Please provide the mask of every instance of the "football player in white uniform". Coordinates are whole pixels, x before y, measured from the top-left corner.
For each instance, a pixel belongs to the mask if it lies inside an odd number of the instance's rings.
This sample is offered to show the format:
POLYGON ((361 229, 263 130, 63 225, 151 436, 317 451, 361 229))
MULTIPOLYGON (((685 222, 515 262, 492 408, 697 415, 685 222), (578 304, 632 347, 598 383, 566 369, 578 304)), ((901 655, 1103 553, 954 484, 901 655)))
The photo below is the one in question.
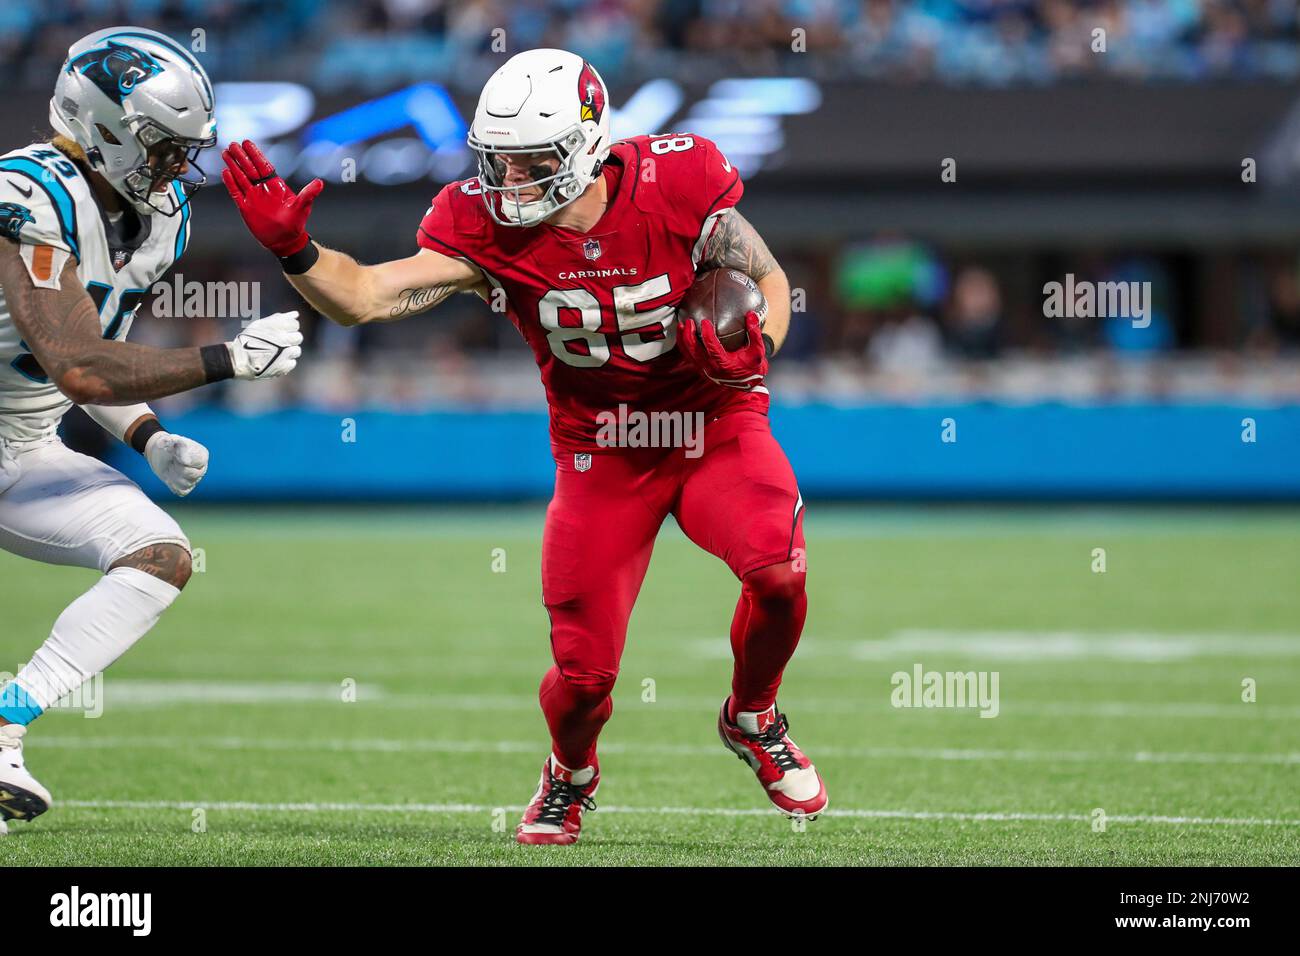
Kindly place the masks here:
POLYGON ((190 545, 178 525, 126 477, 101 462, 69 450, 57 437, 57 424, 75 402, 105 429, 140 452, 175 494, 187 495, 207 471, 208 453, 198 442, 167 432, 145 402, 229 378, 256 379, 284 376, 296 366, 302 340, 293 311, 255 320, 232 342, 197 348, 156 349, 123 341, 146 292, 182 254, 190 236, 190 196, 205 178, 194 162, 199 150, 216 142, 212 86, 202 67, 185 47, 154 31, 122 26, 92 33, 71 46, 49 106, 53 140, 16 149, 0 157, 0 548, 36 561, 98 569, 103 576, 59 616, 47 640, 14 678, 0 687, 0 820, 33 818, 50 808, 50 794, 25 768, 21 748, 27 725, 49 707, 110 665, 151 628, 184 587, 191 573, 190 545))

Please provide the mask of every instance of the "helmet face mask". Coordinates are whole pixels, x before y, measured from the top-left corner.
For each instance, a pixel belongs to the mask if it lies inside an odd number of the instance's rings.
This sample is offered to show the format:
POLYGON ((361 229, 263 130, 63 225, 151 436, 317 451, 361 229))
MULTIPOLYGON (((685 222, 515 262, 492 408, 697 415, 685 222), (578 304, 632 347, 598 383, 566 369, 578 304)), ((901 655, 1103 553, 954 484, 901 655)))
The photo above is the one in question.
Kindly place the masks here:
POLYGON ((142 215, 181 213, 196 190, 208 180, 197 162, 198 153, 217 142, 212 88, 205 71, 189 51, 161 33, 133 27, 113 27, 85 36, 70 48, 50 102, 50 121, 55 131, 80 145, 91 168, 105 179, 126 202, 142 215))
POLYGON ((479 179, 486 206, 495 220, 505 225, 524 226, 536 225, 581 195, 586 185, 579 187, 578 178, 570 162, 573 150, 583 145, 584 138, 579 128, 575 127, 559 139, 550 143, 513 147, 493 146, 477 140, 471 132, 469 144, 478 157, 479 179), (505 181, 507 175, 506 156, 537 156, 556 163, 555 169, 535 162, 528 168, 532 179, 508 186, 505 181), (523 199, 522 192, 537 189, 542 191, 542 196, 529 200, 523 199))
POLYGON ((499 224, 520 227, 536 226, 581 196, 597 177, 610 148, 610 124, 605 86, 593 67, 577 55, 561 50, 541 49, 517 54, 498 70, 483 88, 467 143, 477 156, 482 199, 491 217, 499 224), (536 156, 541 160, 528 163, 529 181, 507 184, 507 162, 516 157, 515 163, 536 156))
POLYGON ((175 215, 208 180, 197 160, 200 152, 216 144, 215 134, 204 140, 195 140, 174 135, 147 118, 136 127, 134 136, 144 149, 145 160, 122 178, 122 190, 138 209, 141 204, 165 215, 175 215), (169 188, 174 182, 178 190, 169 188))

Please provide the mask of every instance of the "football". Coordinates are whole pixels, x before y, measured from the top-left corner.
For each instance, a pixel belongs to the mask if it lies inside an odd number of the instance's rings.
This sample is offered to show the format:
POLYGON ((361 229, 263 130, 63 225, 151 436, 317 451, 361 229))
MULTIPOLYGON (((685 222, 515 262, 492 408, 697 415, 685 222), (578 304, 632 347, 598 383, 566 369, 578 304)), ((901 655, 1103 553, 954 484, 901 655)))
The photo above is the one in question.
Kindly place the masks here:
POLYGON ((702 273, 687 291, 677 308, 678 320, 693 319, 697 322, 707 319, 712 321, 721 344, 727 351, 736 351, 746 343, 745 314, 751 310, 758 314, 761 326, 765 320, 767 309, 765 298, 754 280, 746 274, 733 269, 719 268, 702 273))

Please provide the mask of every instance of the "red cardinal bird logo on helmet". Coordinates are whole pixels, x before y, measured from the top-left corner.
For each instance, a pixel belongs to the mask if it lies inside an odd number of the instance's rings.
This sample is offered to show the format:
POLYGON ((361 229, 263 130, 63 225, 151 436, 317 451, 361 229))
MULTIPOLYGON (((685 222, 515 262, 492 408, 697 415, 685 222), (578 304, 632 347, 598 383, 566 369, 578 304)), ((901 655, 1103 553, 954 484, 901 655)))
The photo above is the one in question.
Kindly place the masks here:
POLYGON ((578 82, 578 92, 581 105, 580 110, 580 121, 584 122, 588 121, 599 122, 605 108, 605 92, 602 82, 593 67, 588 63, 584 61, 578 82))

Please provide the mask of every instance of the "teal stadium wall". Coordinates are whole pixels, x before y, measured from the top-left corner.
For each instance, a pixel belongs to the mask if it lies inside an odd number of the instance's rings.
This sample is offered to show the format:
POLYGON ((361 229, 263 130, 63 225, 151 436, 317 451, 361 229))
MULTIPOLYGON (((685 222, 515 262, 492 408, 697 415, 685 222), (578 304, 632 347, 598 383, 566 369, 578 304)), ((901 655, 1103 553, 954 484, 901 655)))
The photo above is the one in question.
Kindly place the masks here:
MULTIPOLYGON (((974 404, 773 406, 772 420, 807 497, 829 499, 1020 500, 1300 500, 1300 405, 1136 404, 974 404), (1255 442, 1243 442, 1244 418, 1255 422, 1255 442), (944 419, 954 421, 956 441, 943 442, 944 419)), ((199 410, 168 418, 168 427, 203 442, 213 453, 209 472, 193 501, 465 501, 543 499, 550 495, 554 472, 544 411, 435 411, 416 414, 373 410, 353 413, 356 441, 344 442, 344 415, 325 411, 293 410, 248 417, 221 410, 199 410)), ((138 455, 115 446, 112 460, 154 496, 167 497, 138 455)))

